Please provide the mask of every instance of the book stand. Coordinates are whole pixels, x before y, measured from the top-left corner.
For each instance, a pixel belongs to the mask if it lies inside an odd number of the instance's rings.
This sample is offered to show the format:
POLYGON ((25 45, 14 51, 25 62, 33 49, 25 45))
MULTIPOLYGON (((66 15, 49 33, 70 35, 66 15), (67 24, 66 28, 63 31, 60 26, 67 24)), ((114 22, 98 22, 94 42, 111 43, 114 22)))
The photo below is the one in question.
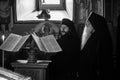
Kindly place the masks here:
POLYGON ((30 40, 29 44, 31 45, 29 45, 28 54, 28 59, 27 57, 28 63, 36 63, 37 59, 35 56, 35 45, 34 47, 35 43, 32 37, 30 36, 29 42, 30 40))
POLYGON ((34 49, 31 49, 28 53, 28 60, 27 58, 28 62, 29 63, 36 63, 37 59, 35 56, 35 52, 34 49))

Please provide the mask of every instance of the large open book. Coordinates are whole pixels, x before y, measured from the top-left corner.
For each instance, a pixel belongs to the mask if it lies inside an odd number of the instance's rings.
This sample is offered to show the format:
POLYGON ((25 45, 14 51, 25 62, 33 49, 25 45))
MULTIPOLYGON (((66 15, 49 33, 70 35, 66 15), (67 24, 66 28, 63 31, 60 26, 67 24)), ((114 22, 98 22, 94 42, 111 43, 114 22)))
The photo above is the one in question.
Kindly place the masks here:
POLYGON ((27 35, 23 36, 11 33, 3 43, 0 47, 0 49, 7 51, 13 51, 14 52, 19 51, 19 50, 23 45, 27 39, 28 39, 30 35, 27 35))
POLYGON ((34 33, 28 35, 22 36, 17 34, 11 33, 3 43, 0 47, 0 49, 7 51, 9 51, 16 52, 20 50, 21 48, 29 38, 31 35, 33 40, 34 40, 40 51, 49 52, 57 52, 62 51, 61 47, 60 47, 55 38, 53 35, 43 36, 45 37, 39 37, 34 33))

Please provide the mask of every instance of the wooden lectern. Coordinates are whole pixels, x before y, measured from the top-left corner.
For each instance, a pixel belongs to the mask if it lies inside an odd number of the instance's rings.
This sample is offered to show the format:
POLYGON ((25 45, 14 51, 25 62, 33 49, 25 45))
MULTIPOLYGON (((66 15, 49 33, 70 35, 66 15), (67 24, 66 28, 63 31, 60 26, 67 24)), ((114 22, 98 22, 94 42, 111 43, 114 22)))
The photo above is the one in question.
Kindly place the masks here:
MULTIPOLYGON (((15 72, 17 72, 26 76, 30 76, 32 79, 33 80, 46 80, 47 74, 46 76, 46 71, 48 64, 52 61, 48 60, 39 60, 35 63, 31 63, 23 62, 24 63, 16 62, 12 63, 13 68, 14 66, 15 72)), ((26 61, 27 61, 27 60, 26 59, 26 61)))

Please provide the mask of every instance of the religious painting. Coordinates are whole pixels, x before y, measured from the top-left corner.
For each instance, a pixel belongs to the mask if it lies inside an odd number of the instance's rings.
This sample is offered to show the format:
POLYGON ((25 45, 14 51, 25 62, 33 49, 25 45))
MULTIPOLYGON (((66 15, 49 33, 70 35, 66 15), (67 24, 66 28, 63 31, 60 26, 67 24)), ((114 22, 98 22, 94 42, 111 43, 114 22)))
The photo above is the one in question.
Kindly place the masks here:
POLYGON ((79 23, 84 23, 90 12, 91 11, 93 11, 98 14, 104 16, 104 0, 93 0, 95 1, 91 0, 76 0, 76 2, 78 5, 78 14, 79 18, 78 19, 79 23))
POLYGON ((86 18, 91 10, 92 10, 92 3, 93 5, 92 0, 76 0, 78 5, 78 9, 79 13, 78 11, 79 15, 78 13, 79 19, 78 18, 79 22, 80 23, 84 23, 86 19, 86 18))
POLYGON ((43 21, 45 22, 42 22, 36 25, 32 30, 32 32, 38 33, 36 34, 40 37, 49 35, 53 34, 55 37, 56 39, 58 37, 59 31, 59 27, 55 24, 53 22, 47 21, 43 21))
POLYGON ((0 23, 3 24, 8 24, 10 21, 10 9, 11 11, 10 7, 11 9, 9 2, 9 0, 4 0, 6 1, 0 1, 0 23))
POLYGON ((96 0, 95 3, 95 7, 94 5, 95 9, 95 12, 100 15, 103 16, 104 16, 104 0, 96 0))

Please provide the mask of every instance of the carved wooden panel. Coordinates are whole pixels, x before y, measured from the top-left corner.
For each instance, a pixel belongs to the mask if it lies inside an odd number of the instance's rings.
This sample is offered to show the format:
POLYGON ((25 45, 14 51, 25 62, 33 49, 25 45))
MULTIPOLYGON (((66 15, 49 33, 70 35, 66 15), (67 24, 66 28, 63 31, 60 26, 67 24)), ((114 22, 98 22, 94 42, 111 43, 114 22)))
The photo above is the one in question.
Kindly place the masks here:
POLYGON ((17 72, 25 76, 28 76, 32 78, 32 80, 46 80, 46 70, 49 63, 49 61, 45 62, 47 61, 42 60, 41 62, 37 63, 17 63, 19 62, 12 63, 13 68, 14 66, 15 72, 17 72))
POLYGON ((45 69, 28 69, 24 68, 26 69, 16 69, 15 71, 26 76, 31 76, 32 80, 45 80, 46 78, 46 73, 45 69))

